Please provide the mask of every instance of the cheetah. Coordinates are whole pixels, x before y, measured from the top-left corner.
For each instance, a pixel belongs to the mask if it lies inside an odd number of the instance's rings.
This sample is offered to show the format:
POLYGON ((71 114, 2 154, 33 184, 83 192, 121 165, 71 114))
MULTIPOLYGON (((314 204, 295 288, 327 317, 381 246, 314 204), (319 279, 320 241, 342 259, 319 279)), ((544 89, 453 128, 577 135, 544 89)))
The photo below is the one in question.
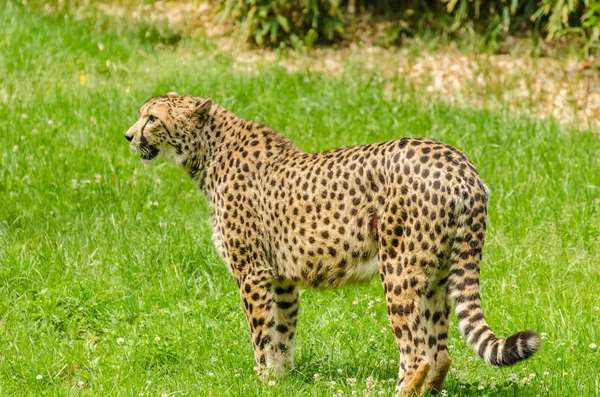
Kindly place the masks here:
POLYGON ((163 158, 183 169, 205 195, 209 204, 215 246, 237 283, 249 329, 256 363, 264 378, 281 374, 293 367, 293 347, 299 309, 299 287, 329 288, 366 281, 378 273, 381 277, 391 327, 400 352, 400 363, 396 394, 403 396, 441 391, 451 362, 448 352, 449 302, 453 298, 461 332, 470 347, 490 366, 507 366, 529 357, 541 346, 538 336, 534 331, 523 331, 504 339, 497 337, 488 325, 482 311, 479 289, 479 269, 486 228, 488 191, 471 162, 457 149, 436 140, 408 138, 312 153, 300 151, 284 136, 263 124, 242 119, 207 98, 170 94, 149 99, 141 108, 138 121, 124 135, 145 163, 163 158))

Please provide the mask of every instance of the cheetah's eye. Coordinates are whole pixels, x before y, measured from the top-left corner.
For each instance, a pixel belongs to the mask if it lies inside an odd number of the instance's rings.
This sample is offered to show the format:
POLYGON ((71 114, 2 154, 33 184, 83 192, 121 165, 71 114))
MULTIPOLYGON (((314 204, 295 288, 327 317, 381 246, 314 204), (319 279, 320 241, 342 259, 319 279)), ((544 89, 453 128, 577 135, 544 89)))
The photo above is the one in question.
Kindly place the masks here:
POLYGON ((147 123, 151 123, 149 124, 153 123, 156 119, 156 117, 152 115, 151 114, 148 118, 147 123))

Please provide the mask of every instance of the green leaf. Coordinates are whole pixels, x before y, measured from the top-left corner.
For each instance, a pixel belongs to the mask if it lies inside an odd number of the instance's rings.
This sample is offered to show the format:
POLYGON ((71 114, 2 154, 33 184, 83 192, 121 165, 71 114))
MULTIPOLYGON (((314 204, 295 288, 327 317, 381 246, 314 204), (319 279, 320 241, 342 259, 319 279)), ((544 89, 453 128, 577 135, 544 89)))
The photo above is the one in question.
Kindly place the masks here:
POLYGON ((279 14, 277 14, 276 17, 277 23, 278 21, 279 26, 281 26, 286 33, 289 33, 290 31, 290 25, 288 21, 283 15, 279 14))
POLYGON ((318 38, 318 34, 316 30, 314 29, 310 29, 307 33, 304 39, 304 42, 306 46, 309 50, 313 48, 314 43, 317 39, 318 38))
POLYGON ((279 24, 274 21, 273 20, 271 24, 270 35, 270 40, 272 43, 276 43, 277 41, 279 28, 279 24))

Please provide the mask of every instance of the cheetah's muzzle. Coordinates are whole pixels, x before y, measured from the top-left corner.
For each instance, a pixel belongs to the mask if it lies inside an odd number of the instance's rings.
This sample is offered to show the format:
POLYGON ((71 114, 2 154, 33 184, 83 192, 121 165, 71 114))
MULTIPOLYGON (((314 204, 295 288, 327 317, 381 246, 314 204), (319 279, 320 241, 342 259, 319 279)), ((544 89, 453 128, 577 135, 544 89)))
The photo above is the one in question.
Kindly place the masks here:
POLYGON ((140 156, 142 160, 147 162, 151 161, 157 157, 159 153, 159 149, 158 148, 154 146, 149 144, 146 137, 142 136, 141 135, 139 149, 141 153, 141 156, 140 156))
POLYGON ((160 155, 183 168, 206 195, 209 203, 216 248, 236 280, 251 334, 255 360, 262 376, 279 375, 293 366, 293 346, 299 310, 299 286, 327 288, 368 280, 377 273, 381 276, 391 327, 401 354, 397 393, 404 396, 441 391, 451 362, 448 352, 450 305, 453 298, 459 327, 469 346, 491 366, 507 366, 526 359, 539 349, 539 338, 534 331, 519 332, 507 338, 499 338, 488 325, 482 310, 479 283, 480 265, 486 229, 488 191, 472 163, 454 147, 434 140, 409 138, 306 154, 280 134, 264 125, 241 119, 208 99, 191 96, 166 95, 149 100, 140 110, 140 118, 126 133, 147 162, 160 155))

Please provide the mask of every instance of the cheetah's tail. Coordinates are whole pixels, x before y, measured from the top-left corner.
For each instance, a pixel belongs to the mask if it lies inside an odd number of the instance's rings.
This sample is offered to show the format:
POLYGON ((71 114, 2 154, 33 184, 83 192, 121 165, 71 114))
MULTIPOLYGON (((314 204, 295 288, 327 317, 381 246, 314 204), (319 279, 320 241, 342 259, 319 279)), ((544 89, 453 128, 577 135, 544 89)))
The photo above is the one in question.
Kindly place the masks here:
POLYGON ((455 309, 459 322, 459 327, 469 346, 491 366, 506 366, 514 364, 529 357, 540 348, 540 339, 535 331, 523 331, 503 339, 497 337, 487 324, 482 310, 479 291, 479 266, 484 239, 486 210, 484 202, 479 209, 461 214, 457 214, 457 231, 452 248, 451 261, 451 270, 449 278, 449 290, 451 295, 455 300, 455 309))

